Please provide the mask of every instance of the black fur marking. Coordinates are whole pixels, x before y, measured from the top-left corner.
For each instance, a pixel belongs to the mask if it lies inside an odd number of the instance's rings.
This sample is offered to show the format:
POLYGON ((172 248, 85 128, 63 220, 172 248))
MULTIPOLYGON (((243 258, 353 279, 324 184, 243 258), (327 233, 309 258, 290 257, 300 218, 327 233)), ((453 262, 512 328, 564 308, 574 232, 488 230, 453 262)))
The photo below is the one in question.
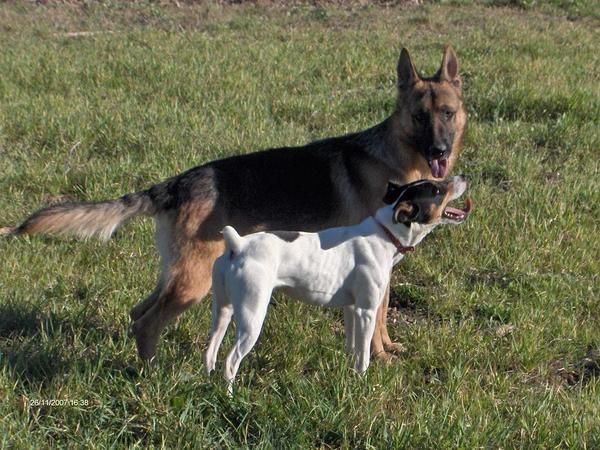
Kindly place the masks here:
POLYGON ((401 191, 399 195, 394 209, 405 202, 413 203, 415 210, 414 216, 397 218, 397 210, 394 214, 397 221, 423 223, 428 223, 433 219, 430 215, 432 209, 438 209, 444 200, 448 189, 448 181, 420 180, 399 188, 401 191))
POLYGON ((205 239, 220 239, 220 234, 208 235, 208 230, 220 229, 226 224, 234 226, 242 235, 259 230, 316 231, 336 223, 339 205, 347 194, 339 191, 339 187, 334 180, 333 168, 344 168, 351 184, 355 186, 366 186, 365 174, 360 172, 366 163, 381 164, 367 153, 367 148, 372 142, 373 129, 362 132, 313 142, 303 146, 271 149, 225 158, 196 167, 153 186, 145 192, 158 210, 173 210, 192 200, 212 199, 218 202, 220 210, 205 219, 197 235, 205 239))
POLYGON ((290 224, 290 217, 296 217, 296 223, 307 222, 313 223, 329 216, 328 211, 334 210, 335 190, 329 171, 332 164, 327 159, 336 157, 335 153, 328 152, 309 146, 302 148, 284 148, 253 153, 220 160, 211 164, 215 171, 217 191, 225 206, 231 223, 242 234, 251 231, 243 227, 266 223, 268 229, 286 229, 290 224))
POLYGON ((369 158, 354 134, 315 142, 302 147, 269 150, 228 158, 211 163, 210 167, 214 170, 216 187, 221 204, 225 206, 228 221, 242 234, 254 231, 254 227, 259 226, 266 230, 300 231, 316 231, 335 220, 334 213, 339 210, 338 205, 343 199, 333 179, 332 168, 343 164, 347 154, 352 153, 352 158, 364 156, 369 158))
POLYGON ((286 242, 291 242, 295 241, 299 236, 300 238, 300 232, 294 231, 272 231, 271 233, 282 240, 286 242))
POLYGON ((392 204, 401 200, 410 199, 418 190, 418 186, 423 185, 429 186, 434 181, 430 180, 418 180, 411 183, 404 185, 399 185, 390 181, 388 185, 386 194, 383 200, 384 203, 388 204, 392 204))
POLYGON ((406 187, 388 181, 387 191, 383 199, 383 202, 388 205, 395 203, 398 199, 400 195, 406 188, 406 187))
POLYGON ((178 208, 183 204, 195 198, 198 199, 210 198, 214 193, 213 188, 213 173, 210 163, 206 165, 195 167, 151 187, 146 192, 158 209, 167 211, 178 208))

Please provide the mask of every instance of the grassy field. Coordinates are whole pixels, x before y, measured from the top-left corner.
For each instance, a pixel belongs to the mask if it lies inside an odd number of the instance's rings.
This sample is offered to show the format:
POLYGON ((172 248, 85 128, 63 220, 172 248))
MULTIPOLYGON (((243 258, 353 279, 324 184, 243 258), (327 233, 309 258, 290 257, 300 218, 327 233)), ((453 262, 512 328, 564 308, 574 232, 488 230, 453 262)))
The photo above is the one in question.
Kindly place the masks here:
POLYGON ((400 47, 408 47, 418 68, 428 75, 438 68, 443 43, 452 42, 459 56, 470 117, 468 137, 457 170, 471 177, 475 210, 464 226, 440 228, 394 272, 390 333, 409 350, 391 364, 373 364, 364 378, 353 374, 344 352, 340 314, 280 299, 269 313, 260 343, 241 366, 237 396, 228 399, 220 375, 207 378, 201 358, 209 327, 209 300, 187 314, 163 336, 158 358, 147 366, 138 361, 129 331, 128 309, 153 288, 159 267, 153 246, 153 224, 148 219, 128 222, 109 243, 43 237, 0 239, 0 448, 64 447, 329 448, 598 448, 600 444, 600 243, 598 226, 600 217, 600 87, 599 17, 593 1, 515 2, 430 2, 417 8, 276 6, 158 6, 154 3, 84 2, 79 5, 0 3, 0 226, 13 224, 38 207, 63 198, 103 199, 138 190, 187 168, 223 156, 360 130, 380 121, 392 111, 395 93, 395 69, 400 47), (71 36, 77 30, 97 33, 71 36))

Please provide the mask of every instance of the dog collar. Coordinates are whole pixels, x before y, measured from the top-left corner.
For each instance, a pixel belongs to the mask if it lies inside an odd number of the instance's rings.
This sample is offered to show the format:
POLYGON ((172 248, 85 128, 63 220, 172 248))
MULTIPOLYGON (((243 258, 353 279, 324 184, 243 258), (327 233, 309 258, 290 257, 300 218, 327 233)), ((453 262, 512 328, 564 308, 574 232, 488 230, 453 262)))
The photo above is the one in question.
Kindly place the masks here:
POLYGON ((404 254, 414 251, 414 246, 404 246, 388 228, 376 219, 374 220, 383 230, 389 239, 395 246, 397 249, 397 253, 404 254))

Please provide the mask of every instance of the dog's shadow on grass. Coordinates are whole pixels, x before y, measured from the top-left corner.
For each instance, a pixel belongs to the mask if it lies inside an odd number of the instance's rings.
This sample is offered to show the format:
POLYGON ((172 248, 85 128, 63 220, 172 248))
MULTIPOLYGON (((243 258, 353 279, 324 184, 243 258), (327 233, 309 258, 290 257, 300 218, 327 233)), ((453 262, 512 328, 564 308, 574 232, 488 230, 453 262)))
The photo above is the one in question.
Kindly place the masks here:
POLYGON ((0 305, 0 366, 6 367, 25 383, 32 383, 47 382, 53 379, 55 375, 63 372, 65 368, 65 362, 62 357, 60 349, 49 345, 51 340, 45 339, 43 331, 45 323, 53 322, 53 317, 44 319, 43 315, 38 307, 31 305, 17 305, 13 303, 0 305))
MULTIPOLYGON (((42 311, 37 305, 8 303, 0 306, 0 367, 7 368, 14 378, 26 386, 34 386, 47 385, 54 379, 74 370, 83 371, 88 361, 96 356, 96 348, 82 348, 74 345, 74 341, 81 338, 77 335, 82 330, 97 330, 99 325, 93 317, 85 313, 74 321, 72 317, 63 316, 56 313, 42 311)), ((129 373, 130 369, 125 361, 105 361, 104 364, 113 364, 112 371, 129 373)))

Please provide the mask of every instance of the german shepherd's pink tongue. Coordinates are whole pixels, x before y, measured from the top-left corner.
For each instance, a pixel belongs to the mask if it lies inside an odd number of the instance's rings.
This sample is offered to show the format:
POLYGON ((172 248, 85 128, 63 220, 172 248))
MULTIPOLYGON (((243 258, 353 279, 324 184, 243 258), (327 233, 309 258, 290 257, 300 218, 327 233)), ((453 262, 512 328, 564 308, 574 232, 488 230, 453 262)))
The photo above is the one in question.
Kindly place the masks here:
POLYGON ((430 162, 430 166, 433 178, 445 178, 447 174, 448 170, 448 160, 444 158, 445 159, 432 159, 430 162))

